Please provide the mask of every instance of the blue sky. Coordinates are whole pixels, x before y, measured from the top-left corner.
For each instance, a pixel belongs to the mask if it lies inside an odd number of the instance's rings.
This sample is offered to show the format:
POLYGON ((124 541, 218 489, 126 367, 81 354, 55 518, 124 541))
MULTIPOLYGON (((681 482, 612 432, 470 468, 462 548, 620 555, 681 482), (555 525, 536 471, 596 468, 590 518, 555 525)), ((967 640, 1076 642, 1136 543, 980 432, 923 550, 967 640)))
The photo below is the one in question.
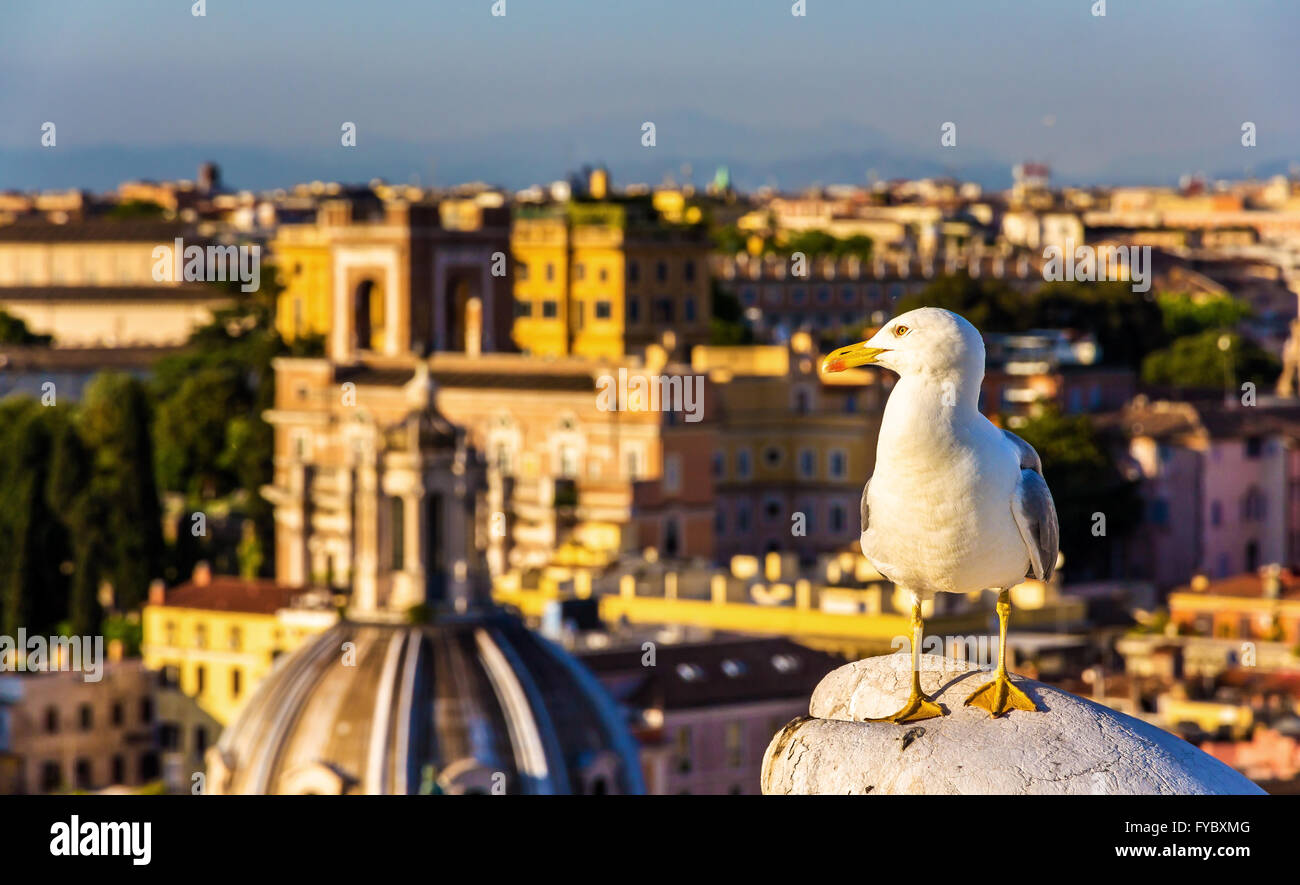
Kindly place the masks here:
POLYGON ((1291 0, 1107 0, 1106 18, 1091 16, 1092 0, 807 0, 807 17, 795 18, 787 0, 509 0, 505 18, 490 16, 491 0, 208 0, 206 18, 190 16, 191 0, 2 0, 0 18, 0 187, 23 186, 14 176, 94 178, 95 148, 119 147, 141 159, 170 157, 179 148, 233 155, 248 179, 269 154, 299 157, 304 168, 361 170, 368 160, 379 174, 486 178, 517 186, 548 168, 598 159, 647 177, 676 171, 687 161, 701 178, 726 159, 755 176, 818 177, 817 157, 831 179, 897 171, 913 160, 956 170, 1001 167, 1020 159, 1048 160, 1066 180, 1229 171, 1300 160, 1299 4, 1291 0), (45 120, 56 121, 62 158, 31 158, 45 120), (346 158, 337 157, 339 125, 346 119, 358 123, 358 148, 346 158), (657 154, 639 153, 639 125, 646 119, 659 123, 657 154), (939 125, 950 119, 958 124, 958 149, 939 152, 939 125), (1259 147, 1244 155, 1238 137, 1244 119, 1257 123, 1259 147))

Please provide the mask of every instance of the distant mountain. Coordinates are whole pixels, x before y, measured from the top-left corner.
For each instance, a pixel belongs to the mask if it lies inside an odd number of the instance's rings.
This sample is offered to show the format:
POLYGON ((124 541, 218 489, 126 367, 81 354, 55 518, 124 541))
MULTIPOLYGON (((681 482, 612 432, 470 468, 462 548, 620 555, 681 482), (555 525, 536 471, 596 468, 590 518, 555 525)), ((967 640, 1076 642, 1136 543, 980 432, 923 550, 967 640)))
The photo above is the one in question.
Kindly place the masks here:
MULTIPOLYGON (((359 131, 356 148, 342 148, 333 132, 319 144, 278 148, 230 144, 126 145, 75 145, 62 140, 57 148, 0 148, 0 189, 84 188, 108 191, 123 180, 193 178, 199 162, 216 160, 229 187, 263 190, 319 179, 362 183, 376 177, 392 181, 443 185, 478 179, 513 189, 553 181, 588 164, 607 164, 617 184, 685 181, 687 164, 694 183, 704 184, 722 164, 730 169, 732 181, 743 190, 769 185, 792 190, 818 183, 865 184, 870 176, 883 179, 952 175, 993 189, 1009 186, 1011 166, 1027 157, 1001 157, 970 148, 940 148, 937 129, 932 143, 909 145, 877 129, 841 120, 784 127, 750 125, 696 112, 667 112, 660 114, 601 116, 543 128, 518 127, 498 132, 447 136, 423 144, 389 139, 359 131), (656 147, 641 146, 641 126, 648 119, 656 124, 656 147)), ((1087 170, 1054 169, 1054 180, 1079 184, 1171 184, 1184 172, 1207 171, 1240 178, 1246 168, 1230 166, 1237 153, 1217 158, 1140 157, 1087 170)), ((1289 160, 1263 159, 1251 168, 1258 177, 1288 171, 1289 160)))

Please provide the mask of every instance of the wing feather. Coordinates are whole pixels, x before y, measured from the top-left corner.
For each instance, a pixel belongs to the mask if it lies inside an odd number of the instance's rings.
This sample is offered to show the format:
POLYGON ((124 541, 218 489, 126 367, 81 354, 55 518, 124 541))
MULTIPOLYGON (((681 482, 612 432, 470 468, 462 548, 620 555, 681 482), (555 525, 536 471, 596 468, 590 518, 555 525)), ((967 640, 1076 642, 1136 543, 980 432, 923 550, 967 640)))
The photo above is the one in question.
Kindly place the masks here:
POLYGON ((1030 571, 1034 577, 1045 581, 1050 580, 1054 571, 1059 549, 1059 529, 1057 515, 1049 488, 1041 475, 1030 469, 1022 469, 1021 477, 1012 500, 1012 512, 1029 554, 1030 562, 1030 571))
POLYGON ((869 478, 863 490, 860 507, 861 532, 864 533, 868 530, 870 509, 868 502, 868 492, 871 480, 869 478))

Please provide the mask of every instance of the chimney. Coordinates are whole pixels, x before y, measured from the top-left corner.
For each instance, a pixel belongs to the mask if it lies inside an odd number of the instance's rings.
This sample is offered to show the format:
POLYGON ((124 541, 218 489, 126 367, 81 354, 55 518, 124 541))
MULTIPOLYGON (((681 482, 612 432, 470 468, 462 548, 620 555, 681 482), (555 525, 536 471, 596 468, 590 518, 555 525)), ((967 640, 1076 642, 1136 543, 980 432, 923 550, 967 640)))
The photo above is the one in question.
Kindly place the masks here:
POLYGON ((196 563, 192 576, 192 582, 197 586, 203 587, 208 586, 211 582, 211 571, 210 564, 205 560, 196 563))
POLYGON ((158 606, 165 604, 165 594, 166 590, 165 583, 162 579, 155 579, 150 582, 148 593, 148 605, 158 606))

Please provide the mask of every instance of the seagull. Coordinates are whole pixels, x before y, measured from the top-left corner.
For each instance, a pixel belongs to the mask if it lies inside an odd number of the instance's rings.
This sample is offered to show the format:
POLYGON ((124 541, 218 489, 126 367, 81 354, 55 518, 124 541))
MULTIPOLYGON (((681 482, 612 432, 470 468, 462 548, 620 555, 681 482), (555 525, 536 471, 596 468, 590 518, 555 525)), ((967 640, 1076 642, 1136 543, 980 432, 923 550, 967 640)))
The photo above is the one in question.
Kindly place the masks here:
POLYGON ((902 723, 945 715, 944 710, 920 689, 919 650, 923 635, 922 603, 940 592, 965 593, 996 588, 999 625, 999 659, 995 677, 965 700, 997 717, 1013 710, 1038 711, 1036 704, 1010 681, 1006 668, 1006 642, 1011 588, 1030 576, 1050 581, 1058 555, 1058 520, 1037 452, 1017 435, 997 427, 979 412, 978 403, 985 365, 985 350, 980 333, 969 321, 945 309, 926 307, 904 313, 884 325, 870 340, 831 352, 823 362, 823 373, 838 372, 854 366, 879 365, 900 376, 886 405, 879 434, 875 472, 868 480, 861 500, 861 551, 879 572, 912 597, 912 681, 909 699, 900 711, 881 720, 902 723))

